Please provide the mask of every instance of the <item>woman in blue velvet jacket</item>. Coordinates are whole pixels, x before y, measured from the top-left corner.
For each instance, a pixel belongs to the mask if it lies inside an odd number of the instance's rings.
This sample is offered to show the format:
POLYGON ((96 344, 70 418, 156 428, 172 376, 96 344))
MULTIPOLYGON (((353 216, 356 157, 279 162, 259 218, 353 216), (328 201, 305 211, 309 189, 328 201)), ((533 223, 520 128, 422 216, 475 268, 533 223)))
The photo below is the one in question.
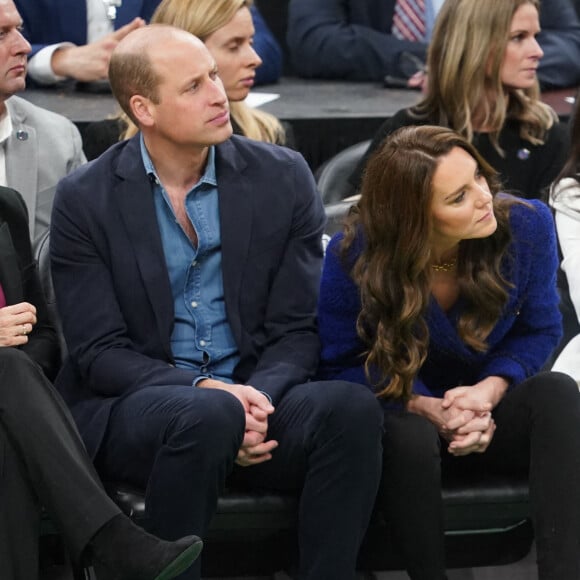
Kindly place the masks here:
POLYGON ((470 143, 449 129, 430 126, 402 128, 385 141, 366 168, 360 201, 347 220, 345 232, 334 238, 327 249, 319 306, 319 325, 322 344, 321 377, 355 381, 375 390, 385 409, 384 464, 379 503, 391 523, 411 579, 445 579, 441 477, 451 470, 482 474, 500 472, 529 474, 532 514, 536 533, 539 578, 580 579, 580 394, 573 380, 560 373, 537 373, 560 338, 561 329, 556 282, 557 256, 553 223, 549 210, 539 201, 526 201, 499 193, 494 173, 470 143))

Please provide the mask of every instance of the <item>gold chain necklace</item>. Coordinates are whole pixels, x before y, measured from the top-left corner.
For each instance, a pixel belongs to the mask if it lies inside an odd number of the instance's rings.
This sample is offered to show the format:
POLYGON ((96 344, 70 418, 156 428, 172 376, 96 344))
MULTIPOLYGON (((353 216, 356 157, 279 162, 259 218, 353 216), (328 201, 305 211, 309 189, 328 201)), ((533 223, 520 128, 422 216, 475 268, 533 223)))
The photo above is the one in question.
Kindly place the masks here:
POLYGON ((434 271, 439 272, 451 272, 455 270, 457 265, 457 261, 456 259, 452 259, 452 260, 438 264, 432 264, 431 266, 434 271))

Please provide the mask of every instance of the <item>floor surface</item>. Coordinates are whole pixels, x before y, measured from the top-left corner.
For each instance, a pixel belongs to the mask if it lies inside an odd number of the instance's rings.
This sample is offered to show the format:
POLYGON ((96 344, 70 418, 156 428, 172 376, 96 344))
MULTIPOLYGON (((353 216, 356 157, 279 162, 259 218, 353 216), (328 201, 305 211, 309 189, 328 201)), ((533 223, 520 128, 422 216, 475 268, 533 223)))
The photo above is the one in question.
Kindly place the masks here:
MULTIPOLYGON (((486 567, 466 569, 457 569, 448 571, 448 580, 537 580, 537 575, 535 567, 535 551, 533 547, 529 554, 523 559, 513 564, 497 567, 486 567)), ((409 580, 405 572, 376 572, 369 574, 359 574, 356 580, 409 580)), ((43 571, 40 580, 72 580, 70 573, 62 567, 55 567, 43 571)), ((280 572, 271 577, 241 577, 215 578, 212 580, 292 580, 286 573, 280 572)))

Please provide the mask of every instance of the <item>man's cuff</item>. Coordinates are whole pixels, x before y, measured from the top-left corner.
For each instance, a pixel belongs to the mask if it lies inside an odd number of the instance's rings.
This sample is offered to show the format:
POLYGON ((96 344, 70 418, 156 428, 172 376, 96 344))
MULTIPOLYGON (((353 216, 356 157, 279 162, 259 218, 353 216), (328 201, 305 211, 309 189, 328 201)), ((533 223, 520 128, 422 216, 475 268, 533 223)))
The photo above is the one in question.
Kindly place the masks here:
POLYGON ((52 69, 51 62, 53 53, 57 50, 63 47, 75 46, 73 43, 67 42, 55 44, 46 47, 37 52, 34 56, 29 59, 28 64, 28 74, 33 80, 39 84, 48 85, 54 84, 61 81, 66 80, 66 77, 55 75, 52 69))
POLYGON ((200 382, 207 379, 211 379, 212 377, 208 375, 202 375, 197 377, 193 380, 192 385, 193 387, 197 387, 200 382))

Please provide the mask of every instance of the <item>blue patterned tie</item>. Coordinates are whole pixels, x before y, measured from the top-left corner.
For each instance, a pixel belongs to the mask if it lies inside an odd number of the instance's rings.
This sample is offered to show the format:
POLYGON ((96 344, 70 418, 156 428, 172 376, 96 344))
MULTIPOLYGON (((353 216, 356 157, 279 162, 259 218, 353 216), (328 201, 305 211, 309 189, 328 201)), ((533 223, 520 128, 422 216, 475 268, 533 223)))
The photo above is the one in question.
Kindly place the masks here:
POLYGON ((402 40, 407 40, 421 42, 426 42, 425 5, 425 0, 397 0, 393 17, 392 34, 402 40))

